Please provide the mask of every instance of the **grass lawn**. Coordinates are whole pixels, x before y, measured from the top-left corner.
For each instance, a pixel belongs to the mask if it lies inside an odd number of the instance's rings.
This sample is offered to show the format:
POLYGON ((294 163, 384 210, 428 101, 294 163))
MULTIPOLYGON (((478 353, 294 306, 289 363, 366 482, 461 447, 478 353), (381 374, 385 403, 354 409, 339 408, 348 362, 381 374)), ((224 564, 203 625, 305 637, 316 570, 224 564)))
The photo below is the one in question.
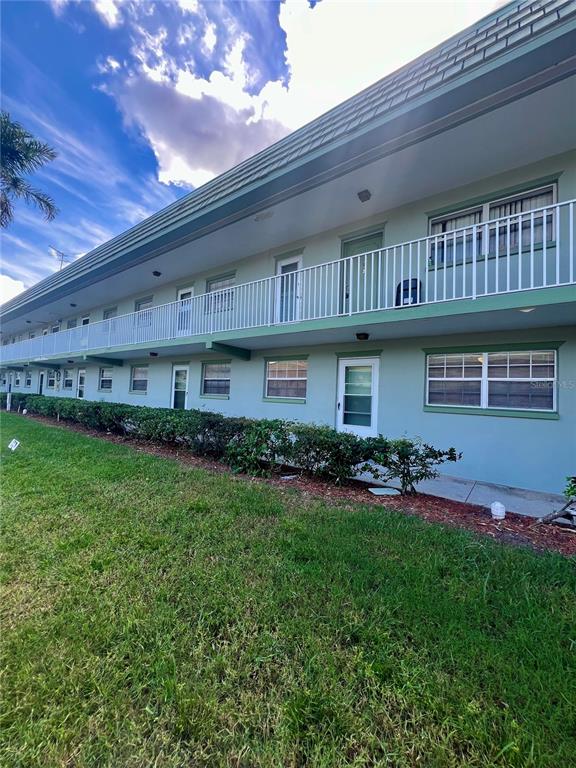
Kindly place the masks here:
POLYGON ((10 414, 3 414, 2 615, 3 676, 0 763, 4 766, 78 767, 315 766, 535 766, 576 765, 575 716, 576 577, 573 563, 560 556, 510 548, 376 507, 330 506, 296 492, 200 470, 10 414), (15 454, 5 448, 14 435, 22 442, 15 454))

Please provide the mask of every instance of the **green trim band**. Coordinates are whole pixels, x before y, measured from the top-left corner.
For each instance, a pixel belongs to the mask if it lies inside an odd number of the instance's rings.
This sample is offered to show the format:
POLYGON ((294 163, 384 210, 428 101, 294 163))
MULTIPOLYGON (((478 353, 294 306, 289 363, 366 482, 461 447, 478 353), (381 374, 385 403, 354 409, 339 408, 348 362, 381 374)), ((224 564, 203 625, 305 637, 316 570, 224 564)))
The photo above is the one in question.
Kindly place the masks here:
POLYGON ((345 352, 335 352, 335 355, 339 358, 354 358, 375 357, 379 356, 383 353, 383 349, 374 349, 372 350, 366 350, 360 351, 352 350, 345 352))
POLYGON ((230 396, 225 394, 201 394, 198 396, 202 399, 228 400, 230 399, 230 396))
POLYGON ((423 408, 424 412, 435 413, 490 416, 534 419, 547 420, 559 420, 560 416, 557 412, 531 411, 527 410, 501 409, 482 408, 461 406, 433 406, 425 405, 423 408))
POLYGON ((449 347, 427 348, 423 348, 423 352, 427 354, 472 353, 495 352, 522 351, 530 351, 547 350, 552 349, 557 350, 566 342, 562 341, 543 341, 539 342, 516 342, 496 344, 474 345, 449 347))
POLYGON ((232 358, 204 358, 200 360, 202 365, 207 364, 232 364, 232 358))
POLYGON ((267 397, 265 396, 262 398, 263 402, 279 403, 292 404, 306 404, 306 398, 281 398, 267 397))

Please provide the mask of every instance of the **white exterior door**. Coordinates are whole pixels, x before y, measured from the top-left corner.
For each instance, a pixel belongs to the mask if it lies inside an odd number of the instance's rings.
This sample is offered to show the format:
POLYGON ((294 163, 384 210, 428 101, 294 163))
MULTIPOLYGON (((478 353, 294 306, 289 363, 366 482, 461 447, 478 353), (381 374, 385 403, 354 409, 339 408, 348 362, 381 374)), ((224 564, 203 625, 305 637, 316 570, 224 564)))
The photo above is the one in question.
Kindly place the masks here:
POLYGON ((177 321, 177 330, 179 335, 191 335, 192 331, 192 299, 194 295, 194 291, 193 287, 178 289, 177 298, 178 302, 177 321))
POLYGON ((78 369, 77 388, 77 398, 82 399, 85 397, 86 369, 78 369))
POLYGON ((172 389, 172 408, 177 409, 186 409, 187 404, 188 384, 188 366, 174 366, 173 370, 172 389))
POLYGON ((337 430, 353 433, 361 437, 377 436, 379 360, 378 358, 351 358, 339 360, 337 403, 337 430))
POLYGON ((291 257, 277 261, 276 272, 278 276, 276 283, 276 322, 280 323, 287 322, 293 322, 299 320, 301 316, 301 276, 299 271, 302 267, 302 262, 300 257, 291 257))

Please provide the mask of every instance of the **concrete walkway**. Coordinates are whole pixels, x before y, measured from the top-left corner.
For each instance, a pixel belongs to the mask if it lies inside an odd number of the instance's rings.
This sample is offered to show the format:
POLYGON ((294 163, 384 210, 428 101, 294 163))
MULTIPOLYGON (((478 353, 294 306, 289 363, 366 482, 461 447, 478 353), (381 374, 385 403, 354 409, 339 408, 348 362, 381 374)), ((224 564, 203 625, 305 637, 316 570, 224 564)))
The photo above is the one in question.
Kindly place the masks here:
MULTIPOLYGON (((455 477, 447 475, 440 475, 436 478, 422 482, 417 485, 417 491, 427 494, 457 501, 471 503, 489 508, 492 502, 499 501, 506 507, 506 511, 513 512, 537 518, 555 511, 562 507, 565 502, 563 495, 545 493, 501 485, 455 477)), ((367 474, 361 474, 357 478, 375 486, 380 485, 367 474)), ((388 484, 395 486, 394 482, 388 484)))

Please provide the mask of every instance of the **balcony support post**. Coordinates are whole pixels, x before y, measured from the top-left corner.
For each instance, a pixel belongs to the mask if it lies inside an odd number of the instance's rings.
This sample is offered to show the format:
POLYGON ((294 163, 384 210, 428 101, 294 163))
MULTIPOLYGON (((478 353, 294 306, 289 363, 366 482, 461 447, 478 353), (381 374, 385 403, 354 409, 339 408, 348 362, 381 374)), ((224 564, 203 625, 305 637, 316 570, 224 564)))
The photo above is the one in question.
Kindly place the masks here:
POLYGON ((244 360, 250 360, 251 356, 251 350, 245 349, 214 341, 208 341, 205 345, 206 350, 238 358, 244 360))

